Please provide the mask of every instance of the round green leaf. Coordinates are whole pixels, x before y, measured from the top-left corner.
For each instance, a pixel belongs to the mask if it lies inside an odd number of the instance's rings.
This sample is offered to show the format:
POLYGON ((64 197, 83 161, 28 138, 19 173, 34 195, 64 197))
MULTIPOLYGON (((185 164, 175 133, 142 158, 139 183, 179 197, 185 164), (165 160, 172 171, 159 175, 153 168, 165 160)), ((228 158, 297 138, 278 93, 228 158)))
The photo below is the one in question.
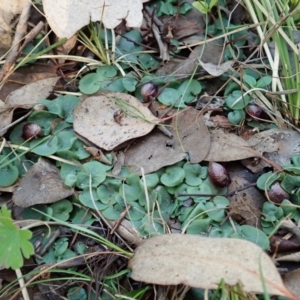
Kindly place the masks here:
POLYGON ((183 167, 183 168, 185 172, 185 180, 188 185, 193 186, 199 186, 202 182, 202 180, 200 176, 203 175, 204 169, 198 164, 190 164, 188 161, 183 167))
POLYGON ((45 142, 40 143, 41 139, 35 139, 30 142, 30 148, 34 148, 30 151, 38 155, 45 156, 51 155, 55 153, 58 149, 58 138, 55 136, 49 136, 49 138, 44 141, 45 142))
POLYGON ((100 75, 101 76, 103 77, 101 78, 112 78, 116 76, 117 74, 117 69, 116 67, 111 65, 106 65, 108 66, 101 66, 97 68, 96 73, 100 75))
POLYGON ((256 183, 258 188, 262 190, 269 190, 270 186, 279 178, 280 174, 276 173, 274 173, 270 171, 264 174, 259 177, 256 183))
POLYGON ((122 184, 120 187, 119 192, 121 196, 126 202, 126 203, 134 201, 139 199, 140 195, 143 193, 143 189, 141 187, 140 183, 140 179, 138 175, 136 174, 130 174, 126 179, 126 183, 128 184, 122 184))
POLYGON ((96 187, 105 180, 106 176, 106 170, 103 164, 99 162, 95 161, 90 161, 90 162, 83 164, 80 172, 78 173, 77 178, 76 186, 82 189, 91 185, 92 187, 96 187))
POLYGON ((85 75, 79 82, 79 90, 83 93, 89 95, 96 93, 100 88, 100 86, 99 82, 102 78, 102 76, 100 74, 96 73, 92 73, 85 75))
POLYGON ((152 69, 160 65, 158 61, 154 59, 154 57, 147 53, 143 53, 138 55, 138 59, 142 69, 145 70, 152 69))
POLYGON ((136 221, 141 219, 145 216, 146 212, 144 208, 136 202, 130 202, 129 204, 131 207, 127 213, 126 216, 127 219, 132 221, 136 221))
POLYGON ((255 87, 256 85, 256 79, 253 77, 249 75, 244 75, 243 77, 243 81, 249 85, 251 87, 255 87))
POLYGON ((213 220, 217 222, 222 222, 225 217, 225 209, 229 204, 229 202, 227 198, 220 196, 215 196, 213 202, 207 202, 206 204, 207 212, 206 212, 209 217, 213 220))
POLYGON ((247 106, 250 100, 250 99, 249 95, 243 95, 242 91, 238 90, 234 90, 232 94, 225 99, 225 102, 228 107, 234 110, 240 110, 247 106))
POLYGON ((68 289, 68 293, 67 294, 68 300, 86 300, 87 298, 87 294, 84 288, 73 287, 68 289))
POLYGON ((262 88, 272 83, 272 77, 268 76, 264 76, 262 77, 257 81, 256 86, 258 88, 262 88))
POLYGON ((300 187, 300 176, 296 176, 288 174, 286 174, 281 183, 282 188, 289 193, 292 193, 296 188, 300 187))
MULTIPOLYGON (((151 173, 153 174, 149 174, 145 175, 146 186, 148 189, 152 189, 156 187, 159 182, 159 178, 157 174, 155 173, 151 173)), ((144 185, 143 181, 143 178, 141 178, 141 179, 142 189, 144 185)))
POLYGON ((89 188, 84 188, 82 192, 79 195, 79 201, 86 207, 94 209, 102 210, 109 206, 108 204, 104 204, 100 202, 95 188, 92 189, 92 191, 91 193, 89 188))
POLYGON ((19 173, 18 168, 9 164, 9 165, 6 166, 2 168, 0 168, 0 187, 6 187, 10 186, 15 183, 19 176, 19 173))
MULTIPOLYGON (((211 187, 207 184, 203 182, 197 187, 189 187, 187 190, 188 193, 191 194, 211 194, 212 192, 211 187)), ((196 202, 209 200, 210 198, 210 196, 191 196, 195 201, 196 202)))
POLYGON ((51 207, 53 211, 52 214, 53 217, 58 219, 61 221, 66 221, 68 220, 70 216, 70 212, 72 212, 73 208, 73 206, 71 202, 68 200, 65 199, 61 200, 52 204, 51 207))
POLYGON ((67 176, 65 178, 64 183, 66 186, 73 187, 75 186, 77 180, 77 176, 75 174, 69 173, 71 174, 67 174, 67 176))
POLYGON ((77 138, 74 133, 73 131, 69 130, 64 130, 62 131, 61 131, 56 135, 58 139, 58 143, 57 145, 59 150, 68 150, 70 149, 77 138))
POLYGON ((183 169, 178 167, 170 166, 172 167, 168 167, 165 169, 165 173, 161 176, 160 180, 164 185, 169 187, 173 187, 179 184, 183 181, 185 177, 185 173, 183 169))
POLYGON ((160 94, 157 98, 161 103, 167 105, 167 106, 171 106, 175 104, 178 100, 180 97, 180 95, 178 91, 172 88, 165 88, 160 94))
POLYGON ((231 123, 235 125, 239 125, 244 118, 245 118, 245 114, 244 110, 235 110, 233 111, 228 113, 228 119, 231 123))
POLYGON ((116 191, 112 185, 105 183, 100 185, 97 189, 97 193, 98 197, 103 204, 113 203, 114 204, 116 202, 112 200, 114 200, 116 195, 116 191))
POLYGON ((101 211, 102 214, 106 219, 111 220, 118 220, 122 211, 121 207, 117 204, 115 205, 109 205, 108 207, 101 211))
POLYGON ((262 248, 264 250, 268 250, 270 246, 269 240, 267 236, 264 232, 257 228, 249 225, 244 225, 240 226, 239 231, 231 235, 232 238, 239 238, 247 240, 252 242, 256 244, 262 248))
POLYGON ((195 98, 195 96, 199 94, 201 92, 202 88, 202 87, 199 81, 193 79, 193 80, 186 79, 179 87, 178 90, 177 90, 182 97, 181 101, 182 101, 186 104, 188 104, 192 102, 195 98))
POLYGON ((138 82, 135 78, 128 78, 126 77, 122 79, 122 82, 124 87, 128 92, 132 92, 135 91, 136 87, 136 86, 138 82))

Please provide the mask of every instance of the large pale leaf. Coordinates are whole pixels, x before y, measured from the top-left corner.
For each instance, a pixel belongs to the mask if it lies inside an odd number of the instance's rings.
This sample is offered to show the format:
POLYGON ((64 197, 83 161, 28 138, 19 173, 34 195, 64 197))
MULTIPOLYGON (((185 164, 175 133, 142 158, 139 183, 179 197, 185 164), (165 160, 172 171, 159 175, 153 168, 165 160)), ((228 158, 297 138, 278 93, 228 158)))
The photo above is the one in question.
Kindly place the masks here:
POLYGON ((59 38, 69 38, 75 34, 79 30, 91 22, 102 21, 106 28, 112 29, 121 23, 124 18, 126 21, 128 27, 141 27, 143 17, 142 12, 142 0, 129 0, 125 1, 111 0, 62 0, 58 1, 48 0, 43 0, 43 6, 47 20, 52 29, 59 38))
POLYGON ((234 285, 241 283, 244 291, 248 292, 263 293, 264 291, 262 280, 262 275, 268 294, 281 295, 293 298, 293 297, 283 284, 282 280, 275 266, 269 256, 258 246, 250 242, 238 239, 216 238, 206 238, 193 235, 168 234, 158 236, 148 239, 138 247, 133 258, 129 261, 129 267, 132 271, 131 277, 135 280, 154 284, 165 285, 171 285, 184 284, 193 287, 208 289, 216 289, 223 278, 227 285, 234 285))
POLYGON ((145 135, 151 131, 157 122, 157 120, 147 108, 143 106, 139 100, 129 94, 109 92, 110 93, 103 93, 98 96, 89 97, 75 107, 73 114, 74 114, 74 129, 77 134, 101 148, 107 150, 112 150, 117 146, 131 139, 145 135), (115 120, 114 115, 119 112, 123 116, 115 120))

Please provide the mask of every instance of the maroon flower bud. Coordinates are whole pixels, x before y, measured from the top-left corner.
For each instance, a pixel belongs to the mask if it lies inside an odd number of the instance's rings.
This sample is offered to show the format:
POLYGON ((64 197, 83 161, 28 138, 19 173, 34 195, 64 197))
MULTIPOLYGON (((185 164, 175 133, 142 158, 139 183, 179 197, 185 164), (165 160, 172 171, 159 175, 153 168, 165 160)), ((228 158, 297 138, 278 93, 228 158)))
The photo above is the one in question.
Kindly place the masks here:
POLYGON ((231 180, 229 174, 225 168, 225 167, 218 163, 214 162, 210 162, 209 164, 208 171, 209 177, 213 184, 217 187, 223 188, 224 187, 228 187, 231 182, 231 180))
POLYGON ((158 86, 151 82, 148 82, 143 85, 141 89, 141 95, 144 102, 149 102, 155 98, 157 94, 158 90, 158 86))
POLYGON ((276 182, 271 186, 269 191, 266 191, 266 197, 272 202, 279 204, 285 199, 289 199, 290 197, 288 193, 282 188, 279 182, 276 182))
POLYGON ((43 135, 42 134, 42 130, 40 126, 38 124, 34 123, 28 123, 24 125, 22 129, 22 138, 25 140, 27 140, 35 137, 43 135))

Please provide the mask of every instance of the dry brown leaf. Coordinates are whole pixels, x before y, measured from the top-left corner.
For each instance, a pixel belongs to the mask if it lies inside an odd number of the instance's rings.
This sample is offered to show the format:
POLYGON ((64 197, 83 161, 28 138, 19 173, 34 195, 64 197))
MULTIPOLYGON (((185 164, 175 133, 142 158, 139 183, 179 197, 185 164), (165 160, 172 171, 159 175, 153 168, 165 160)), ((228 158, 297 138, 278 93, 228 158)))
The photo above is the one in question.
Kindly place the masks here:
POLYGON ((283 281, 285 285, 293 294, 299 298, 300 298, 300 270, 299 268, 297 269, 292 271, 285 274, 284 273, 283 281))
POLYGON ((211 131, 211 145, 210 150, 208 154, 205 158, 206 161, 216 161, 223 162, 230 161, 239 160, 255 156, 252 152, 246 150, 248 146, 250 150, 248 142, 234 134, 227 133, 220 129, 216 129, 211 131))
POLYGON ((8 95, 5 103, 1 101, 0 104, 0 136, 3 136, 7 131, 6 127, 10 124, 13 118, 13 113, 16 108, 20 108, 29 109, 33 107, 40 99, 47 98, 55 85, 59 77, 54 77, 52 78, 48 78, 36 81, 28 84, 20 88, 15 90, 8 95))
POLYGON ((0 48, 5 49, 9 49, 11 45, 12 39, 11 34, 12 30, 10 24, 13 19, 16 15, 21 13, 25 5, 28 1, 29 0, 1 0, 0 3, 0 48))
MULTIPOLYGON (((278 166, 282 166, 290 163, 290 159, 294 154, 299 154, 300 150, 300 134, 296 131, 285 129, 279 129, 275 128, 277 129, 272 129, 261 132, 254 135, 247 141, 250 146, 258 152, 278 166)), ((241 162, 249 169, 256 174, 264 169, 270 165, 263 160, 257 161, 252 165, 252 160, 246 160, 241 162)))
POLYGON ((239 223, 251 225, 255 227, 259 226, 262 209, 265 199, 264 195, 255 187, 249 187, 239 192, 236 191, 256 182, 257 176, 255 176, 245 168, 239 163, 230 163, 226 170, 230 173, 231 183, 228 188, 228 193, 235 193, 227 199, 230 201, 229 211, 230 210, 229 214, 239 223))
POLYGON ((221 64, 218 64, 218 65, 208 62, 209 63, 205 63, 200 60, 200 64, 206 72, 213 76, 217 77, 221 75, 230 69, 234 62, 235 61, 227 61, 221 64))
POLYGON ((111 0, 65 0, 61 1, 43 0, 43 6, 47 20, 52 29, 59 38, 70 38, 79 30, 91 22, 102 21, 106 28, 112 29, 121 23, 124 18, 126 21, 128 27, 140 27, 143 19, 142 10, 142 0, 129 0, 125 1, 111 0))
POLYGON ((149 283, 163 285, 173 285, 182 284, 193 287, 205 289, 216 289, 219 282, 223 279, 227 285, 235 285, 241 282, 243 290, 247 292, 262 293, 264 292, 261 276, 263 276, 267 291, 270 294, 286 296, 295 299, 283 284, 282 280, 274 264, 268 255, 259 247, 253 243, 244 240, 224 238, 206 238, 193 235, 169 234, 165 235, 161 235, 148 239, 136 249, 134 256, 129 262, 129 267, 132 271, 131 276, 134 280, 149 283))
POLYGON ((64 185, 62 180, 59 174, 59 169, 54 166, 44 159, 40 158, 38 162, 33 166, 29 170, 24 176, 21 180, 19 185, 16 189, 13 196, 13 200, 16 205, 22 207, 27 207, 32 206, 38 204, 46 204, 55 202, 67 197, 73 194, 73 189, 68 187, 64 185))
POLYGON ((144 168, 145 175, 146 174, 153 172, 165 166, 171 165, 184 159, 188 154, 191 163, 199 163, 205 158, 210 148, 210 135, 202 117, 200 117, 198 111, 190 108, 181 113, 173 119, 168 130, 173 133, 173 138, 168 137, 156 129, 146 136, 135 141, 126 152, 125 164, 129 165, 131 172, 141 174, 141 167, 144 168))
POLYGON ((129 94, 109 92, 107 93, 103 93, 98 96, 89 97, 77 105, 74 110, 74 128, 75 132, 85 139, 91 142, 97 146, 108 151, 113 149, 119 145, 131 139, 142 136, 150 132, 158 121, 147 108, 143 106, 139 100, 129 94))

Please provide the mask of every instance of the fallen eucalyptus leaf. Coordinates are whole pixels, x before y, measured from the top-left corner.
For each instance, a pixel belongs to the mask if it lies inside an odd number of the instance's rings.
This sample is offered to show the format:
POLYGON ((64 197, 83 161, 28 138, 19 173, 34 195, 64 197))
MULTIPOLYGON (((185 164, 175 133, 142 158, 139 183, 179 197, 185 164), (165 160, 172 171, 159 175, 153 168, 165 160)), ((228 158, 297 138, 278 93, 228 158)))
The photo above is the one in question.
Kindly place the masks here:
POLYGON ((216 289, 219 282, 223 279, 227 285, 231 285, 242 284, 242 288, 245 292, 264 293, 264 289, 261 276, 263 276, 266 292, 270 294, 286 296, 292 299, 296 299, 287 289, 283 284, 282 280, 274 264, 271 259, 261 248, 250 242, 238 239, 218 238, 206 238, 194 235, 168 234, 166 235, 161 235, 148 239, 137 248, 134 256, 129 262, 129 267, 132 271, 131 276, 134 280, 149 283, 163 285, 171 285, 184 284, 193 287, 208 289, 216 289))
POLYGON ((222 162, 238 160, 255 156, 252 152, 248 151, 247 148, 251 149, 249 146, 248 142, 236 135, 231 133, 227 133, 220 129, 216 129, 211 131, 211 144, 210 149, 207 155, 204 160, 209 161, 215 161, 222 162))
POLYGON ((104 1, 94 0, 70 0, 62 2, 54 2, 51 0, 43 0, 43 6, 47 20, 52 29, 59 38, 70 37, 83 27, 91 22, 101 21, 107 29, 112 29, 121 23, 123 19, 125 19, 128 27, 141 27, 143 17, 142 12, 142 1, 138 0, 133 0, 120 2, 115 0, 108 0, 104 1))
POLYGON ((235 61, 227 61, 221 64, 217 65, 214 64, 209 62, 207 63, 205 63, 200 60, 200 64, 203 68, 206 71, 211 75, 217 77, 221 75, 230 69, 234 62, 235 61))
POLYGON ((73 112, 74 116, 74 128, 75 132, 85 139, 91 142, 99 147, 108 151, 113 149, 119 145, 131 139, 145 135, 151 131, 156 124, 158 119, 152 115, 148 108, 144 107, 140 101, 134 97, 128 94, 111 92, 105 93, 102 92, 97 96, 88 97, 76 106, 73 112), (118 112, 118 119, 114 118, 118 112))
POLYGON ((168 129, 173 134, 173 138, 169 138, 157 130, 155 130, 146 136, 137 140, 130 146, 126 152, 125 164, 130 166, 130 171, 136 173, 141 174, 141 167, 143 167, 145 174, 153 172, 164 166, 172 165, 186 158, 188 153, 191 164, 192 163, 199 163, 206 157, 210 147, 210 135, 202 117, 200 117, 198 111, 191 108, 180 113, 178 116, 174 117, 168 129))
POLYGON ((27 207, 32 206, 38 204, 45 204, 52 203, 67 197, 73 194, 73 189, 68 187, 64 185, 62 180, 59 174, 59 170, 54 166, 44 159, 40 158, 38 162, 33 166, 29 170, 24 176, 21 180, 19 185, 16 189, 13 196, 13 200, 15 204, 21 207, 27 207))

